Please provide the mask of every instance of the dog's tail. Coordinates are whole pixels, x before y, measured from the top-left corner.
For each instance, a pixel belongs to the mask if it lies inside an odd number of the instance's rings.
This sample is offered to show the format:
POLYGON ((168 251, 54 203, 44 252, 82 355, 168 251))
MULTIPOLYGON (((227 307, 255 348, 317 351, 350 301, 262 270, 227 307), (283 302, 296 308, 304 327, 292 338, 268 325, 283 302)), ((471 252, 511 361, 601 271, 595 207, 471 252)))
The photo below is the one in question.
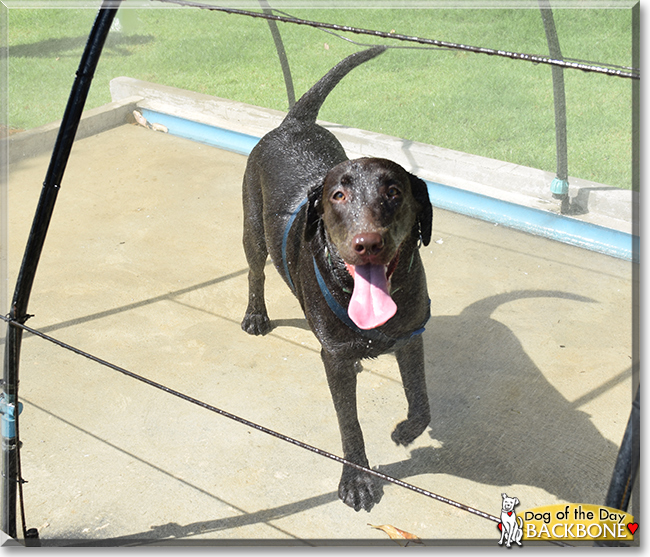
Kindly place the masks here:
POLYGON ((302 123, 315 123, 320 109, 329 94, 340 81, 354 68, 384 52, 388 48, 385 46, 377 46, 372 48, 352 54, 335 66, 295 103, 287 115, 287 119, 291 119, 296 120, 302 123))

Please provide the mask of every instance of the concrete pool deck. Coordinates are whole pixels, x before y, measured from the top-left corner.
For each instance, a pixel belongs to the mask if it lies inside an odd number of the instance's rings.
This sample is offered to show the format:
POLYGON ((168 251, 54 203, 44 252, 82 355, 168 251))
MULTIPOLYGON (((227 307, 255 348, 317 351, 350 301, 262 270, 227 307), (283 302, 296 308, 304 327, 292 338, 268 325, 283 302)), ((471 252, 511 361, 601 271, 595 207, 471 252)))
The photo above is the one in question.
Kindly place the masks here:
MULTIPOLYGON (((396 447, 389 439, 393 426, 406 415, 405 399, 392 356, 365 362, 359 380, 359 411, 371 465, 382 472, 493 515, 499 514, 502 492, 520 498, 520 510, 558 503, 603 504, 631 405, 634 358, 633 335, 634 275, 631 263, 436 208, 432 243, 422 249, 432 303, 432 318, 424 334, 428 387, 433 413, 430 428, 409 448, 396 447)), ((247 157, 133 125, 121 125, 76 141, 65 175, 29 305, 31 327, 197 399, 330 452, 340 454, 338 430, 315 338, 308 329, 295 299, 271 267, 267 276, 267 304, 275 329, 263 339, 250 337, 239 329, 247 297, 246 264, 242 250, 240 184, 247 157)), ((483 543, 496 546, 499 535, 494 523, 393 485, 385 485, 383 500, 369 513, 356 513, 336 499, 340 465, 170 396, 28 334, 22 348, 20 397, 25 406, 20 422, 27 527, 38 528, 43 545, 140 545, 149 543, 299 545, 395 543, 371 525, 389 524, 418 536, 426 545, 483 543)), ((8 170, 8 262, 11 293, 50 156, 46 153, 14 159, 8 170)))

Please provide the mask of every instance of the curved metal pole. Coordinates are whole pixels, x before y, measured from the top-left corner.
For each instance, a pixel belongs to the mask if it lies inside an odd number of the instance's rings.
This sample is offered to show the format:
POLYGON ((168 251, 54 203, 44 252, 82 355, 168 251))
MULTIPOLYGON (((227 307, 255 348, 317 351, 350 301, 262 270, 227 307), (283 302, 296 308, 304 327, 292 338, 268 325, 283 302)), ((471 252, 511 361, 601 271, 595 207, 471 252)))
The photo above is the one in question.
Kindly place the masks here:
MULTIPOLYGON (((557 164, 556 177, 551 185, 551 191, 554 197, 568 201, 568 166, 567 143, 566 101, 565 96, 564 73, 563 67, 552 66, 552 71, 555 117, 556 141, 556 156, 557 164)), ((563 60, 552 11, 549 0, 539 0, 540 9, 551 58, 557 60, 563 60)))
MULTIPOLYGON (((58 193, 97 64, 114 17, 121 0, 105 0, 100 9, 88 39, 63 117, 26 246, 10 310, 10 318, 23 324, 28 318, 27 307, 40 257, 58 193)), ((2 529, 8 535, 16 539, 16 488, 20 479, 19 475, 18 404, 18 377, 22 330, 9 324, 7 331, 4 365, 3 388, 0 404, 2 417, 3 476, 2 529)))
MULTIPOLYGON (((618 453, 604 505, 611 508, 627 511, 632 493, 635 487, 640 464, 640 388, 638 386, 624 435, 618 453)), ((614 541, 595 541, 593 546, 600 546, 604 547, 622 545, 614 541)), ((636 523, 640 518, 633 512, 636 523)), ((634 506, 638 508, 638 503, 634 506)))
MULTIPOLYGON (((276 21, 269 19, 267 21, 274 41, 282 69, 288 100, 288 108, 290 109, 295 103, 295 93, 290 69, 286 53, 276 21)), ((258 0, 264 13, 268 15, 272 15, 272 11, 267 1, 265 0, 258 0)))
POLYGON ((619 451, 605 502, 605 506, 626 511, 627 510, 639 467, 640 457, 640 389, 638 387, 621 445, 619 451))

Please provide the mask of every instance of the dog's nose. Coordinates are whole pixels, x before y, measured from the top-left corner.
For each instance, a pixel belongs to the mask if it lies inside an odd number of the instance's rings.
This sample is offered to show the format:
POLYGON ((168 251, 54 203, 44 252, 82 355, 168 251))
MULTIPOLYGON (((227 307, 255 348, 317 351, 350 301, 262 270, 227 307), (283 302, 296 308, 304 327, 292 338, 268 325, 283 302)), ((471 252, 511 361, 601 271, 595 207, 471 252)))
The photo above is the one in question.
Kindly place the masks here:
POLYGON ((354 237, 352 241, 354 250, 358 255, 365 256, 371 256, 379 254, 385 245, 382 236, 378 233, 365 233, 363 234, 359 234, 354 237))

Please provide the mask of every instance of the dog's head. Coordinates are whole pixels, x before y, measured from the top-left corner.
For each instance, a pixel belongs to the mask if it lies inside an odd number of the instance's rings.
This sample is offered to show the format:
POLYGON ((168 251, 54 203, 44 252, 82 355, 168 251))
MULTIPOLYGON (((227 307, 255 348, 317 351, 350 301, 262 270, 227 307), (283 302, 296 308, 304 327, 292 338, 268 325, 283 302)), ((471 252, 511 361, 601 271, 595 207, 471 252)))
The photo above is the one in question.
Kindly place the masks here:
POLYGON ((514 507, 519 504, 518 498, 514 497, 509 497, 504 492, 502 495, 503 500, 502 503, 502 510, 508 512, 514 510, 514 507))
POLYGON ((425 182, 390 160, 375 158, 363 158, 341 162, 329 171, 323 182, 310 191, 306 234, 306 240, 310 241, 316 232, 318 223, 322 219, 329 236, 339 249, 342 256, 348 263, 358 259, 362 252, 352 240, 351 236, 373 232, 379 233, 384 241, 390 241, 384 247, 384 256, 399 245, 411 231, 414 224, 418 224, 418 232, 424 245, 429 245, 432 231, 432 210, 425 182))
POLYGON ((395 313, 389 294, 389 280, 396 266, 401 248, 407 239, 418 238, 426 245, 430 242, 432 227, 432 210, 425 182, 406 171, 399 165, 389 160, 376 158, 363 158, 342 162, 330 170, 321 185, 310 192, 306 228, 306 239, 311 241, 321 221, 329 240, 335 247, 355 281, 355 288, 349 309, 350 316, 357 325, 366 329, 380 326, 395 313), (386 294, 372 299, 362 300, 354 294, 363 291, 376 293, 378 289, 386 294), (369 314, 368 305, 385 306, 375 317, 369 314), (358 321, 353 315, 355 303, 361 304, 358 321))

